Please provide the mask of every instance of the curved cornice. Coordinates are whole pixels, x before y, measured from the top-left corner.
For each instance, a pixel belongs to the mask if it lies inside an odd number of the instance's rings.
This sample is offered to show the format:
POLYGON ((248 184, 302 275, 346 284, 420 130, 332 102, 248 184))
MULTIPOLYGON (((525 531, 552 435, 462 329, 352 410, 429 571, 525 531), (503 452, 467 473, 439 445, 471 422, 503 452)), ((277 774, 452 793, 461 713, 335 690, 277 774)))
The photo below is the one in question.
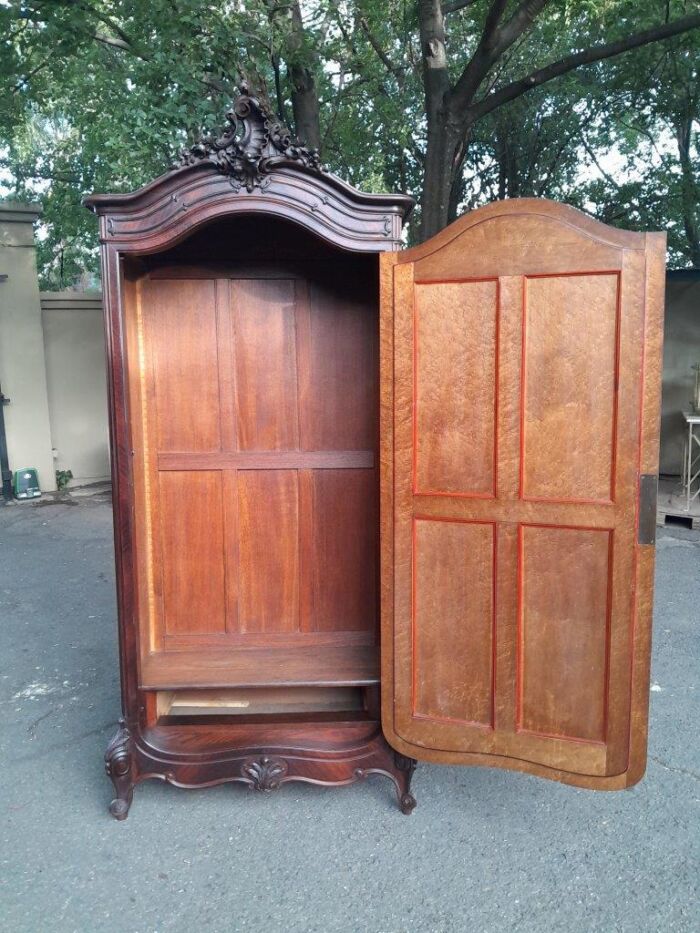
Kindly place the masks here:
POLYGON ((308 170, 301 166, 278 165, 267 175, 263 186, 256 185, 250 190, 244 187, 232 187, 230 178, 222 174, 209 162, 201 162, 169 172, 134 193, 89 196, 84 203, 100 217, 101 242, 118 245, 120 250, 146 253, 161 250, 175 244, 198 226, 221 217, 245 213, 263 213, 293 221, 333 244, 352 251, 385 251, 399 248, 402 223, 413 205, 413 199, 405 195, 368 194, 361 192, 331 175, 308 170))

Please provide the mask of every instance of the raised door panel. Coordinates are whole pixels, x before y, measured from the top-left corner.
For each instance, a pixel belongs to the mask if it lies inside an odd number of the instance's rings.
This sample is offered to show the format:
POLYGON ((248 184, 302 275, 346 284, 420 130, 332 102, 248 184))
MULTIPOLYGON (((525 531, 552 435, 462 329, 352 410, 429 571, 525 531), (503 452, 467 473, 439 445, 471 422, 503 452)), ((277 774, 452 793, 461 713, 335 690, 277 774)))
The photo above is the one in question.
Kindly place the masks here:
POLYGON ((493 561, 494 545, 494 524, 426 520, 416 518, 414 529, 414 587, 412 717, 420 719, 459 722, 489 727, 493 724, 493 702, 494 670, 493 660, 495 608, 493 561))
POLYGON ((493 496, 495 492, 495 459, 497 378, 498 280, 481 281, 417 284, 415 289, 414 386, 415 480, 416 492, 470 496, 493 496))
POLYGON ((522 525, 520 529, 518 639, 517 728, 526 732, 575 740, 606 742, 606 686, 608 668, 611 558, 611 532, 603 529, 565 528, 522 525))
POLYGON ((628 787, 644 773, 652 545, 637 543, 639 474, 654 467, 659 424, 651 413, 658 394, 662 305, 656 283, 663 266, 663 238, 613 231, 563 206, 533 201, 510 201, 469 214, 427 243, 382 262, 382 636, 383 726, 388 739, 400 753, 435 761, 515 768, 589 787, 628 787))
POLYGON ((524 278, 521 481, 523 498, 610 501, 614 490, 614 446, 616 438, 619 293, 620 275, 612 273, 524 278), (558 469, 551 469, 554 460, 558 469))

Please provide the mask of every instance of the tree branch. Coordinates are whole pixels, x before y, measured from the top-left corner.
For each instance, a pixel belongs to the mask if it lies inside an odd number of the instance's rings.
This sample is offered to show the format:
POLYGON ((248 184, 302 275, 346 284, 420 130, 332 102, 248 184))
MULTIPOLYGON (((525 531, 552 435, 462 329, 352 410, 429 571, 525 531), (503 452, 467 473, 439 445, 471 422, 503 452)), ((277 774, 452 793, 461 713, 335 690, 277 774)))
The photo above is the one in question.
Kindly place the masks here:
POLYGON ((130 36, 124 30, 114 19, 108 16, 89 4, 77 4, 78 8, 83 10, 88 15, 92 14, 101 22, 113 30, 121 40, 129 46, 133 47, 134 43, 130 36))
POLYGON ((662 24, 616 41, 589 48, 583 51, 566 57, 535 71, 526 77, 512 83, 489 95, 467 109, 468 120, 472 122, 532 89, 587 64, 591 64, 623 53, 632 49, 675 36, 700 27, 700 14, 693 14, 669 23, 662 24))
POLYGON ((443 16, 459 11, 475 4, 478 0, 454 0, 454 2, 442 2, 442 8, 443 16))
POLYGON ((120 38, 114 38, 102 33, 97 32, 91 35, 94 40, 104 45, 118 49, 123 51, 127 51, 133 54, 137 57, 142 57, 139 53, 135 51, 132 45, 120 38))
POLYGON ((453 111, 456 117, 468 107, 482 82, 494 64, 529 28, 548 0, 522 0, 508 21, 499 28, 499 23, 505 10, 506 4, 505 0, 494 0, 488 12, 480 41, 472 57, 456 83, 450 96, 453 111))
POLYGON ((614 189, 619 190, 619 184, 610 174, 603 169, 593 149, 588 142, 583 131, 581 131, 580 138, 584 149, 594 165, 598 170, 600 174, 614 189))
POLYGON ((370 29, 367 20, 363 14, 359 18, 359 23, 369 42, 373 49, 388 71, 395 76, 398 82, 401 83, 403 76, 403 68, 394 64, 388 55, 384 50, 376 37, 370 29))
POLYGON ((437 113, 442 107, 445 95, 449 89, 449 79, 445 41, 444 18, 439 0, 419 0, 418 9, 424 87, 426 104, 426 113, 429 124, 435 119, 437 113))
POLYGON ((529 30, 535 19, 550 0, 522 0, 508 21, 498 30, 496 38, 496 52, 499 57, 522 35, 529 30))

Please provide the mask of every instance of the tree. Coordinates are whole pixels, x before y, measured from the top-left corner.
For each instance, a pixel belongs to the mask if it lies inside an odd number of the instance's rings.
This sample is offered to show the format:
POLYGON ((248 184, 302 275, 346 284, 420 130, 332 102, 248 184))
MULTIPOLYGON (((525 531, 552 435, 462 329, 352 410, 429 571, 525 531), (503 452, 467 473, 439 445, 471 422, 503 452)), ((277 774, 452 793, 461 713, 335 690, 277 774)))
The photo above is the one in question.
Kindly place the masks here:
POLYGON ((683 33, 700 25, 700 14, 694 14, 638 31, 608 42, 592 44, 582 50, 547 63, 514 80, 503 82, 497 77, 499 65, 509 50, 532 30, 548 4, 546 0, 523 0, 510 10, 506 0, 494 0, 488 5, 480 37, 473 53, 454 81, 449 78, 444 16, 472 6, 470 2, 456 2, 444 5, 438 0, 420 0, 419 6, 427 123, 427 141, 422 206, 422 238, 432 235, 445 225, 457 210, 455 192, 459 182, 467 146, 474 124, 481 118, 531 90, 580 67, 598 62, 638 47, 683 33))
POLYGON ((700 75, 698 71, 700 36, 695 32, 662 49, 650 49, 637 60, 638 79, 636 83, 623 74, 610 76, 606 126, 594 121, 588 133, 589 153, 601 148, 599 134, 603 131, 605 145, 619 153, 624 170, 616 176, 607 171, 599 171, 598 180, 580 188, 578 196, 583 203, 595 203, 601 219, 639 229, 662 226, 667 229, 670 258, 673 263, 700 268, 700 140, 696 129, 700 118, 700 75))
MULTIPOLYGON (((218 125, 240 79, 245 78, 309 144, 317 146, 329 167, 359 187, 410 190, 421 196, 410 236, 413 241, 432 235, 462 210, 484 199, 530 193, 572 200, 599 215, 620 203, 620 193, 601 176, 583 186, 578 176, 582 160, 594 166, 586 146, 599 162, 607 146, 618 146, 632 166, 646 134, 667 123, 645 95, 658 77, 646 63, 651 49, 673 52, 700 22, 695 6, 676 0, 571 0, 555 3, 544 0, 412 0, 232 0, 204 5, 193 0, 12 0, 0 8, 3 54, 0 58, 2 146, 0 154, 13 194, 42 196, 47 235, 39 247, 46 283, 56 287, 74 279, 80 267, 94 262, 94 227, 79 198, 91 190, 130 190, 167 168, 178 147, 218 125), (611 99, 621 114, 625 94, 645 103, 643 126, 631 135, 617 122, 607 131, 605 117, 611 99)), ((670 163, 685 179, 674 202, 685 238, 692 237, 698 195, 693 160, 696 145, 691 115, 670 163)), ((677 84, 689 83, 697 58, 689 55, 677 84)))

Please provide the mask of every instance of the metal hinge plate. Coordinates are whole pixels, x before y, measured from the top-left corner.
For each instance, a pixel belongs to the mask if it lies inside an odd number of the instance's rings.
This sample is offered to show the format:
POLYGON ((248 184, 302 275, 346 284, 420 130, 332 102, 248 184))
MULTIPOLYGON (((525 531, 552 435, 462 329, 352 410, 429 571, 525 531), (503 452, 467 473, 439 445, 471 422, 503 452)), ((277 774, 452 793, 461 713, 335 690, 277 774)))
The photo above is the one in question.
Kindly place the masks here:
POLYGON ((657 498, 658 480, 657 474, 641 474, 639 478, 639 502, 638 525, 638 545, 654 545, 656 536, 657 498))

